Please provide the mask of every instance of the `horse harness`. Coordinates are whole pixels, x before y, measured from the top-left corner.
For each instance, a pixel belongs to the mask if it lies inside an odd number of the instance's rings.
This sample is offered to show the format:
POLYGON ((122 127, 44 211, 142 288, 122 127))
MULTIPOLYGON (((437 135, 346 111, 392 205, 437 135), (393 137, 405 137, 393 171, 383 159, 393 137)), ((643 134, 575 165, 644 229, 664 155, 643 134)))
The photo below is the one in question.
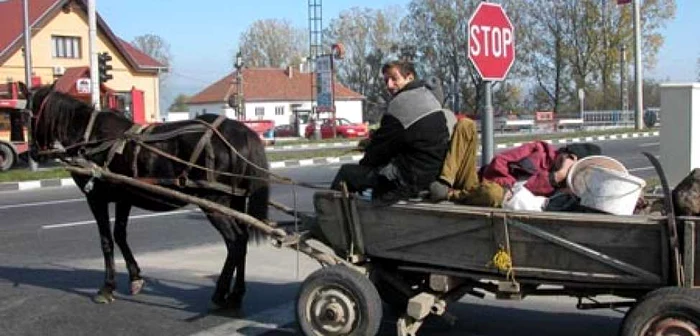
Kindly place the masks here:
MULTIPOLYGON (((216 181, 216 175, 233 175, 215 171, 215 153, 211 142, 211 138, 217 128, 226 120, 226 116, 221 115, 211 123, 197 120, 200 124, 196 125, 189 125, 179 129, 159 134, 151 134, 154 125, 143 125, 135 124, 125 132, 119 138, 102 141, 95 148, 79 150, 79 155, 86 160, 92 155, 107 151, 107 156, 103 164, 104 169, 109 170, 109 165, 117 154, 122 155, 127 142, 134 142, 134 147, 131 160, 132 168, 132 178, 151 184, 165 186, 173 186, 181 188, 201 188, 214 190, 235 196, 249 196, 248 190, 237 188, 239 175, 234 176, 233 182, 229 185, 216 181), (138 157, 143 147, 156 154, 186 165, 177 178, 171 179, 164 178, 138 177, 138 157), (205 129, 202 135, 190 156, 189 161, 185 161, 173 155, 148 144, 150 142, 164 141, 185 133, 201 132, 205 129), (206 171, 206 180, 191 180, 188 175, 194 167, 206 171), (205 167, 196 164, 203 151, 205 155, 205 167)), ((89 141, 98 111, 93 111, 83 137, 84 141, 83 145, 92 143, 89 141)), ((239 155, 234 149, 231 155, 239 155)))

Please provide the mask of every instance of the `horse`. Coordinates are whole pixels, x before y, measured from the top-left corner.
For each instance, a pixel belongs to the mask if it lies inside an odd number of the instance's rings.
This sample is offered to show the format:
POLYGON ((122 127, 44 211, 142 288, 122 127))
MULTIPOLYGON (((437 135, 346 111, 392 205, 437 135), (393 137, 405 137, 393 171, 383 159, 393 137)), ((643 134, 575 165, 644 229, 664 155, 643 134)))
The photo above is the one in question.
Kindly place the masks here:
MULTIPOLYGON (((212 114, 201 115, 193 120, 166 123, 144 127, 136 124, 115 110, 96 110, 91 106, 66 94, 52 90, 54 86, 44 86, 30 91, 23 87, 28 100, 28 109, 32 112, 31 123, 32 141, 30 155, 35 158, 52 149, 57 142, 63 147, 60 156, 64 158, 81 158, 118 174, 174 189, 191 196, 211 201, 249 215, 261 221, 267 221, 270 182, 267 159, 263 143, 257 134, 241 122, 212 114)), ((145 284, 139 266, 127 242, 127 225, 130 211, 133 206, 152 211, 170 211, 186 206, 187 202, 101 179, 71 173, 73 179, 83 192, 97 224, 105 266, 105 281, 94 298, 97 303, 112 303, 117 285, 115 279, 114 241, 121 250, 129 274, 131 295, 137 294, 145 284), (113 234, 110 229, 109 203, 115 203, 115 216, 113 234)), ((263 233, 229 217, 202 209, 208 220, 222 236, 228 251, 211 300, 219 308, 239 308, 245 293, 245 265, 248 242, 262 240, 263 233), (235 281, 231 289, 234 273, 235 281)))

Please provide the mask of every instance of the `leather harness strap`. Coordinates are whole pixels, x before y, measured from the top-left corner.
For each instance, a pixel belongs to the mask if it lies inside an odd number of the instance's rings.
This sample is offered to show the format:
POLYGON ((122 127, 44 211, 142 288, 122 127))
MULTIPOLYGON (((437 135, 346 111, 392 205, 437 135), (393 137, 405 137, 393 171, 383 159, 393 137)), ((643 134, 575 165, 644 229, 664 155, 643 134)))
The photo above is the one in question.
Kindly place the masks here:
MULTIPOLYGON (((109 150, 107 157, 103 165, 106 170, 116 154, 122 154, 127 141, 130 141, 134 139, 145 129, 150 126, 146 125, 134 124, 131 128, 124 133, 122 137, 113 142, 112 146, 109 150)), ((135 158, 134 156, 134 161, 136 161, 135 158)), ((137 148, 141 146, 137 146, 137 148)))
POLYGON ((213 134, 213 130, 219 127, 224 120, 226 120, 226 115, 219 115, 215 121, 210 124, 212 125, 208 128, 200 139, 192 153, 189 162, 193 165, 187 165, 180 175, 181 178, 186 180, 193 166, 197 161, 201 154, 203 149, 207 149, 205 160, 205 166, 210 169, 207 172, 207 181, 214 181, 215 178, 213 170, 214 160, 215 156, 212 148, 210 139, 213 134))

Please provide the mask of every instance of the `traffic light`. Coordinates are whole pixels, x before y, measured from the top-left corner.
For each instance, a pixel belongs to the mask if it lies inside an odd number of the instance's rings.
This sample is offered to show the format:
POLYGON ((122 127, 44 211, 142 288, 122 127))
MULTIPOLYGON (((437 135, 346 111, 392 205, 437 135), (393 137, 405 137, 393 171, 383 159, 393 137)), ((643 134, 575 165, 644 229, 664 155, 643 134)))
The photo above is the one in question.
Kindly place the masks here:
POLYGON ((114 78, 110 73, 113 68, 109 63, 113 58, 107 52, 103 52, 98 54, 98 61, 99 83, 104 83, 114 78))

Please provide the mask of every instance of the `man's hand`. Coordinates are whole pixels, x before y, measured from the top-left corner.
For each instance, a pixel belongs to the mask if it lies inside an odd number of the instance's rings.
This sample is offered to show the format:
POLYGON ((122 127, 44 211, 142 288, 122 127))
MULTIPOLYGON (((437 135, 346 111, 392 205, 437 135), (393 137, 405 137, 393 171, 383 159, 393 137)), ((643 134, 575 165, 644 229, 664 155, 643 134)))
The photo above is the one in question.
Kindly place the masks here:
POLYGON ((571 154, 562 156, 561 162, 560 169, 555 172, 554 177, 555 182, 560 185, 561 183, 565 181, 568 175, 570 169, 577 160, 576 156, 571 154))

